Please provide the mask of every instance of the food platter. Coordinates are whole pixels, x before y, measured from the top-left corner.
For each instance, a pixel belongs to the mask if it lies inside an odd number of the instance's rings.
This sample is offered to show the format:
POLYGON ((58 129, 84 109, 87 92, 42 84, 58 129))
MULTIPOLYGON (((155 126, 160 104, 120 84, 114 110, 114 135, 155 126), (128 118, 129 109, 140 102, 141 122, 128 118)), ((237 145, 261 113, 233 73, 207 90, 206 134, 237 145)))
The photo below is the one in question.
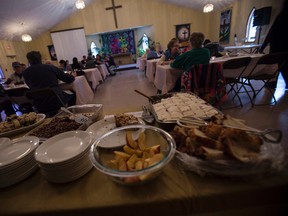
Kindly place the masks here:
MULTIPOLYGON (((106 133, 116 128, 116 124, 115 120, 114 115, 107 116, 103 119, 91 125, 87 128, 86 132, 90 133, 96 139, 100 137, 106 133)), ((119 139, 115 140, 115 142, 109 142, 109 145, 101 146, 99 147, 108 148, 117 147, 123 144, 117 141, 122 140, 124 139, 121 139, 121 136, 126 134, 124 133, 119 133, 119 139)), ((138 118, 139 124, 145 124, 143 120, 140 118, 138 118)), ((138 131, 135 131, 133 134, 137 137, 138 131)))
POLYGON ((44 120, 46 116, 45 114, 37 114, 37 118, 35 123, 28 126, 21 127, 16 129, 1 133, 0 132, 0 137, 10 136, 18 134, 32 129, 36 127, 41 124, 44 120))
POLYGON ((195 172, 201 176, 206 175, 212 175, 234 177, 251 177, 257 175, 259 175, 276 172, 278 170, 283 170, 285 166, 285 155, 282 146, 279 144, 264 143, 262 147, 257 161, 252 162, 248 163, 244 163, 239 161, 231 160, 217 160, 213 161, 203 160, 191 155, 177 151, 176 153, 176 157, 182 164, 185 169, 195 172))
MULTIPOLYGON (((234 177, 248 177, 276 172, 284 169, 287 164, 287 160, 282 145, 278 142, 273 142, 275 134, 271 133, 266 135, 271 139, 266 139, 259 130, 246 125, 241 119, 236 119, 226 115, 216 118, 209 125, 191 128, 193 127, 182 128, 178 126, 174 128, 172 135, 177 141, 177 149, 176 158, 180 161, 184 168, 197 173, 200 175, 214 175, 234 177), (179 132, 187 135, 177 139, 177 133, 179 136, 179 132)), ((270 130, 274 132, 279 130, 270 130)), ((281 132, 280 137, 279 142, 281 139, 281 132)))
POLYGON ((203 119, 209 118, 214 115, 221 113, 221 112, 196 95, 190 92, 181 92, 177 93, 169 93, 164 95, 150 96, 154 100, 151 103, 151 108, 157 122, 163 124, 176 123, 178 119, 184 116, 192 115, 199 118, 205 118, 203 119))

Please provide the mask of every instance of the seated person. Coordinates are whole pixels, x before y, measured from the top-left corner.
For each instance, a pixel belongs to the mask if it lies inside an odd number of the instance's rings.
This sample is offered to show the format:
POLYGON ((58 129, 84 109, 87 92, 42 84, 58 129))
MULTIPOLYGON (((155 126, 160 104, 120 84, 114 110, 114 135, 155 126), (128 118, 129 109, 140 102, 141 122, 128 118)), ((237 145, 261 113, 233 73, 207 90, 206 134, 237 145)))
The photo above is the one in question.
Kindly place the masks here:
POLYGON ((62 60, 59 61, 59 68, 64 71, 72 71, 72 67, 69 65, 67 65, 67 61, 66 61, 62 59, 62 60))
POLYGON ((148 47, 145 52, 141 57, 142 58, 147 58, 147 56, 150 51, 150 49, 148 47))
MULTIPOLYGON (((208 64, 210 61, 210 53, 208 49, 202 47, 202 46, 204 39, 204 34, 200 32, 195 32, 191 34, 189 41, 191 45, 192 49, 191 50, 184 53, 177 57, 170 65, 171 67, 176 68, 182 69, 186 71, 189 71, 192 67, 193 65, 200 64, 208 64)), ((174 90, 176 91, 180 91, 181 89, 181 76, 177 81, 174 90)))
POLYGON ((23 70, 23 66, 18 62, 13 62, 12 65, 12 67, 14 71, 14 73, 10 75, 6 82, 3 84, 14 84, 16 85, 20 84, 24 84, 24 79, 22 74, 23 70))
POLYGON ((178 39, 174 38, 170 40, 167 46, 167 49, 163 54, 160 59, 157 63, 159 65, 170 64, 179 54, 180 53, 179 48, 179 43, 178 39))
POLYGON ((156 42, 155 47, 156 52, 158 57, 161 57, 163 53, 162 47, 160 43, 161 42, 156 42))
MULTIPOLYGON (((58 68, 52 65, 42 64, 42 59, 40 52, 36 51, 30 51, 26 56, 30 64, 30 66, 23 72, 23 76, 27 85, 28 85, 31 90, 35 90, 45 88, 50 88, 62 99, 63 103, 69 106, 75 105, 76 99, 75 94, 69 94, 63 91, 58 84, 59 80, 68 83, 72 83, 75 79, 75 77, 69 74, 64 72, 58 68)), ((54 98, 43 98, 43 100, 35 102, 34 105, 37 107, 45 108, 45 110, 52 110, 59 109, 59 103, 54 103, 54 98)))
POLYGON ((147 53, 147 60, 154 59, 158 58, 158 56, 154 45, 151 45, 150 47, 150 51, 151 52, 147 53))
POLYGON ((84 66, 86 64, 87 60, 86 56, 84 55, 81 61, 81 64, 84 66))
POLYGON ((74 57, 72 61, 72 66, 71 64, 72 70, 81 70, 82 68, 82 64, 80 64, 77 58, 78 57, 74 57))
POLYGON ((97 54, 95 60, 95 64, 98 65, 102 64, 103 62, 103 60, 101 56, 99 55, 101 54, 97 54))
POLYGON ((88 56, 87 59, 85 67, 87 69, 91 68, 95 68, 96 67, 95 62, 92 58, 92 56, 88 56))
POLYGON ((219 51, 223 51, 224 49, 224 48, 220 46, 220 44, 216 42, 212 42, 208 39, 206 39, 203 44, 204 48, 207 48, 210 52, 210 56, 220 57, 223 55, 219 53, 219 51))

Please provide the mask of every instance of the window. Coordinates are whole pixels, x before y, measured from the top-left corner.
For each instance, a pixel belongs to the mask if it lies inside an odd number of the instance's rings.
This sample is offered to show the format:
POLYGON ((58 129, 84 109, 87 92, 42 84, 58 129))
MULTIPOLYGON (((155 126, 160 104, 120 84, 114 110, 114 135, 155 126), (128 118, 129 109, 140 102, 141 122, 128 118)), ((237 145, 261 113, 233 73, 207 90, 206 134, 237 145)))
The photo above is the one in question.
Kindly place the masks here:
POLYGON ((91 44, 90 48, 91 50, 92 56, 95 56, 95 58, 98 53, 97 47, 95 43, 95 42, 92 41, 91 44))
POLYGON ((246 38, 245 42, 255 42, 256 38, 257 28, 257 26, 253 27, 254 17, 255 8, 253 8, 250 13, 246 27, 246 38))
POLYGON ((147 35, 145 33, 142 38, 142 49, 145 50, 149 47, 149 40, 147 35))
POLYGON ((0 68, 0 80, 4 79, 5 77, 5 75, 2 70, 1 65, 0 68))

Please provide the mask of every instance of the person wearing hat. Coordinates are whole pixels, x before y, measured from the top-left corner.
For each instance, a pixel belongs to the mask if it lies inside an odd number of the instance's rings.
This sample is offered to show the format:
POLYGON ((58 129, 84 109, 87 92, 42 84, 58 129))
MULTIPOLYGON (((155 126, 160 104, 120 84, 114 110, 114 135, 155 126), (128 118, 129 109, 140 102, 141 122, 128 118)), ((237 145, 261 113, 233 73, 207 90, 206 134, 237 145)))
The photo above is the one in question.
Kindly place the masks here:
POLYGON ((7 84, 16 84, 14 85, 20 84, 24 84, 24 79, 22 75, 23 67, 18 61, 12 63, 12 67, 14 71, 14 73, 10 75, 6 82, 4 83, 7 84))

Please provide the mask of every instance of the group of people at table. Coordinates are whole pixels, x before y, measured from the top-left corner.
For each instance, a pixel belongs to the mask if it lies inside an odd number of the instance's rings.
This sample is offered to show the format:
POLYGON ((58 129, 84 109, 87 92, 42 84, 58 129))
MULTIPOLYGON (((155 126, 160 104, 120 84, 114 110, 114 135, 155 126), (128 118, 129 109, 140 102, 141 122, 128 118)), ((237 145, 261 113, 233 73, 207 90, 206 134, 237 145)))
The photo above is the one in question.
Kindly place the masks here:
MULTIPOLYGON (((115 74, 111 67, 115 65, 112 57, 108 56, 106 60, 99 57, 101 56, 95 58, 83 56, 82 62, 75 57, 73 59, 73 63, 70 65, 68 61, 62 60, 59 61, 59 67, 57 67, 48 62, 42 63, 42 57, 39 51, 32 51, 26 54, 30 67, 26 67, 26 64, 21 64, 17 61, 12 63, 12 67, 14 71, 2 85, 1 99, 0 104, 0 110, 5 111, 6 117, 16 113, 12 104, 14 103, 9 96, 7 98, 7 92, 11 89, 24 86, 28 89, 33 91, 34 90, 46 88, 50 88, 60 97, 64 104, 71 106, 77 104, 81 104, 86 102, 76 97, 79 95, 81 97, 75 89, 71 88, 65 88, 65 84, 72 84, 79 83, 79 90, 82 91, 87 90, 92 94, 83 93, 87 99, 88 98, 93 99, 93 92, 91 89, 86 87, 88 85, 89 87, 89 77, 80 75, 86 75, 85 71, 93 73, 97 70, 99 72, 100 80, 102 80, 101 73, 96 69, 96 65, 99 65, 99 70, 105 69, 103 73, 104 78, 106 76, 115 74), (86 83, 85 88, 82 86, 86 83), (92 96, 90 98, 86 95, 92 96), (85 82, 84 84, 79 82, 85 82)), ((45 106, 52 108, 53 104, 47 103, 45 106)), ((48 102, 50 100, 44 100, 48 102)))
MULTIPOLYGON (((208 39, 205 40, 204 34, 200 32, 195 32, 191 34, 189 40, 188 47, 180 50, 180 46, 179 42, 177 38, 172 38, 169 42, 167 46, 167 50, 160 55, 158 53, 156 49, 154 52, 154 48, 147 51, 139 60, 139 68, 146 71, 146 75, 150 81, 154 82, 154 84, 159 91, 162 91, 162 93, 166 93, 170 91, 180 91, 183 87, 183 71, 190 71, 196 65, 206 65, 210 63, 217 63, 226 61, 231 58, 228 53, 223 52, 224 48, 218 43, 213 43, 208 39), (182 80, 180 79, 182 74, 182 80), (167 81, 163 81, 164 78, 167 81)), ((261 53, 255 54, 246 54, 246 56, 255 57, 259 58, 263 55, 263 51, 267 43, 259 46, 261 53)), ((244 55, 236 53, 241 57, 245 57, 244 55)), ((256 60, 252 62, 256 63, 256 60)))

